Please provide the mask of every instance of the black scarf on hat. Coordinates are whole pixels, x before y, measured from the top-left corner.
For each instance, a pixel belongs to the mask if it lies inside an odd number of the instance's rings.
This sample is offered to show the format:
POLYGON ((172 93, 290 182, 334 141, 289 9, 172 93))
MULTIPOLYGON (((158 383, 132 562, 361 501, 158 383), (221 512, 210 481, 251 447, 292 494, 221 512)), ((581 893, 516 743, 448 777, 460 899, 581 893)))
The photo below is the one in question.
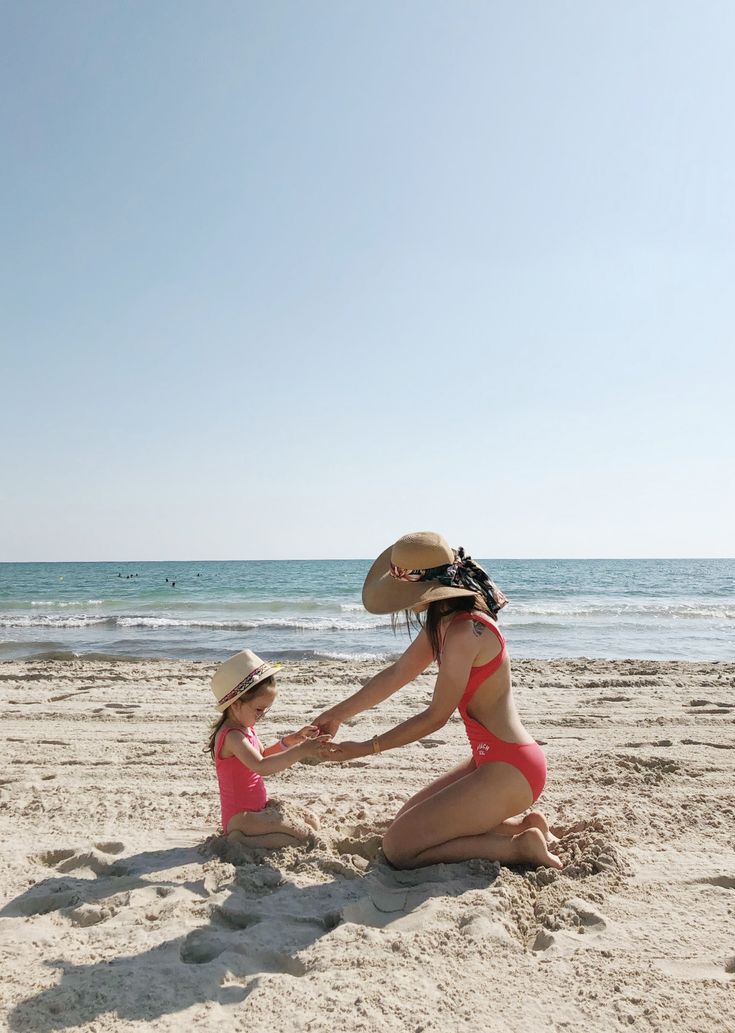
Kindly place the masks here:
POLYGON ((455 559, 453 563, 410 573, 421 575, 410 579, 425 582, 429 581, 452 587, 467 589, 478 594, 484 599, 493 618, 508 602, 507 598, 490 578, 486 571, 475 562, 470 556, 466 556, 464 550, 461 546, 455 553, 455 559))

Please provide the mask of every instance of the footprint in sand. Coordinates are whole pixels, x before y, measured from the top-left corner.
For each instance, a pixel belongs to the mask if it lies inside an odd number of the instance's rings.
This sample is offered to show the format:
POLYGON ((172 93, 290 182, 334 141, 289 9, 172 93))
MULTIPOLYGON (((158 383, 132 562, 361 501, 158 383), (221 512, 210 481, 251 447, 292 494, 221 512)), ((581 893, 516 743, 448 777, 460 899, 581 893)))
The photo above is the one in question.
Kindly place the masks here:
POLYGON ((657 959, 653 962, 657 968, 668 976, 684 981, 729 981, 735 972, 735 957, 730 957, 725 959, 724 963, 714 962, 710 959, 697 958, 676 960, 664 959, 657 959))
POLYGON ((111 918, 118 913, 118 909, 114 907, 95 905, 90 903, 86 903, 73 908, 66 909, 62 909, 60 913, 64 917, 68 919, 72 926, 84 928, 101 923, 111 918))
POLYGON ((38 893, 20 900, 12 902, 3 909, 3 914, 9 916, 32 917, 38 915, 44 915, 64 909, 77 907, 85 904, 81 894, 76 890, 65 887, 58 887, 51 893, 38 893))
POLYGON ((122 852, 125 848, 124 842, 116 841, 106 841, 93 844, 96 849, 105 853, 116 855, 122 852))
POLYGON ((553 949, 555 953, 568 954, 577 950, 592 938, 598 938, 607 928, 608 922, 606 917, 592 904, 580 898, 568 899, 553 918, 562 927, 557 929, 543 928, 538 931, 532 946, 533 952, 545 952, 553 949), (584 936, 585 940, 580 939, 584 936))
POLYGON ((427 749, 432 749, 440 746, 447 745, 445 740, 430 738, 425 738, 419 740, 420 745, 427 749))
POLYGON ((735 877, 723 875, 718 875, 694 880, 695 885, 696 884, 708 885, 728 889, 735 889, 735 877))
POLYGON ((207 964, 226 952, 240 957, 231 964, 237 975, 257 975, 270 972, 295 976, 302 976, 306 974, 306 966, 299 960, 281 952, 265 949, 253 949, 247 942, 206 930, 195 930, 186 937, 180 949, 180 960, 187 964, 207 964))
POLYGON ((76 849, 59 849, 46 851, 38 855, 35 859, 42 864, 48 867, 54 867, 59 863, 72 857, 76 854, 76 849))
POLYGON ((212 919, 228 929, 246 929, 263 921, 265 916, 242 907, 235 902, 229 900, 222 904, 215 906, 212 911, 212 919))
POLYGON ((735 744, 731 743, 721 743, 707 742, 689 739, 683 739, 681 744, 688 745, 693 745, 704 746, 712 748, 730 750, 735 749, 735 744))
POLYGON ((364 837, 349 837, 339 840, 334 843, 334 848, 338 853, 358 856, 369 862, 375 860, 381 845, 382 840, 380 835, 375 834, 364 837))
MULTIPOLYGON (((89 869, 96 877, 120 877, 129 874, 128 868, 105 857, 103 852, 95 850, 83 851, 72 849, 57 849, 43 852, 32 859, 45 866, 66 874, 89 869)), ((108 846, 113 845, 122 847, 122 844, 104 844, 108 846)))

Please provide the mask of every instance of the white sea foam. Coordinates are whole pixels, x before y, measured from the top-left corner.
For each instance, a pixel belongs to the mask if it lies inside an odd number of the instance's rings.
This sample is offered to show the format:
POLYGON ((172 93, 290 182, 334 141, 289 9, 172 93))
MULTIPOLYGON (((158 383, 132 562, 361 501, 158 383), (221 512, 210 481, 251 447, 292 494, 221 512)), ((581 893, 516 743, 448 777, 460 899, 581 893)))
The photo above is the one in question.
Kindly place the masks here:
POLYGON ((323 618, 303 619, 276 619, 264 618, 241 621, 193 620, 160 616, 116 617, 116 622, 119 626, 129 628, 195 628, 236 631, 261 629, 307 631, 316 632, 332 631, 343 632, 370 631, 383 627, 391 627, 390 622, 377 619, 369 621, 353 621, 323 618))
POLYGON ((114 618, 103 616, 94 616, 85 614, 64 616, 51 614, 37 615, 16 615, 2 614, 0 618, 0 627, 11 628, 50 628, 54 629, 75 628, 81 628, 114 623, 114 618))
POLYGON ((576 619, 633 617, 656 618, 672 620, 688 619, 695 620, 710 620, 714 619, 729 620, 735 619, 735 609, 730 602, 712 604, 656 601, 646 602, 616 602, 564 604, 534 605, 513 604, 503 611, 501 620, 511 623, 517 618, 576 619))
POLYGON ((319 658, 335 660, 339 660, 365 662, 373 661, 380 662, 386 662, 390 658, 385 654, 380 653, 358 652, 354 653, 323 651, 316 651, 315 656, 319 658))

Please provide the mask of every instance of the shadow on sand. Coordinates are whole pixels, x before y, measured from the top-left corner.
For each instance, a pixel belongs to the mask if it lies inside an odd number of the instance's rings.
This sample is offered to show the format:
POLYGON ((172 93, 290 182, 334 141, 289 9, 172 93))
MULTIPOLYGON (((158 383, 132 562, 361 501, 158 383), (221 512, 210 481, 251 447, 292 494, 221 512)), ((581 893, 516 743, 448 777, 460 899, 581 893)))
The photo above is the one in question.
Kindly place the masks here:
POLYGON ((183 1011, 200 1001, 233 1004, 244 1000, 268 972, 298 978, 308 971, 301 952, 347 923, 376 927, 410 928, 424 921, 416 912, 432 897, 457 895, 493 884, 499 867, 488 862, 433 866, 417 871, 396 871, 374 856, 367 873, 351 868, 319 847, 293 858, 285 852, 246 851, 233 868, 196 846, 146 852, 113 860, 103 850, 50 852, 37 858, 58 873, 32 887, 2 908, 2 917, 49 916, 63 943, 64 927, 86 927, 98 957, 92 963, 76 964, 62 957, 44 959, 43 964, 60 972, 59 983, 17 1004, 8 1019, 13 1031, 44 1031, 90 1024, 108 1012, 122 1020, 146 1022, 183 1011), (303 874, 323 880, 315 885, 296 885, 303 874), (161 939, 171 929, 182 930, 175 938, 161 939), (121 940, 130 951, 120 953, 121 940))

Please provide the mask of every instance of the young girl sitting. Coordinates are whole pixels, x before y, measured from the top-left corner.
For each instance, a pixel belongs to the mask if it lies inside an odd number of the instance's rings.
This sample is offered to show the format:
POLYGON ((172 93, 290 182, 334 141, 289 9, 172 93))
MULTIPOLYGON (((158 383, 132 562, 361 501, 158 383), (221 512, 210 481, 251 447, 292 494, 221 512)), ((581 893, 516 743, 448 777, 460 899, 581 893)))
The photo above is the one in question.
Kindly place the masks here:
POLYGON ((225 834, 239 832, 247 845, 274 848, 305 841, 313 826, 308 817, 285 813, 283 807, 274 802, 269 803, 263 776, 278 773, 307 757, 325 757, 329 735, 320 735, 316 726, 308 725, 296 732, 284 736, 279 743, 264 750, 253 726, 268 712, 277 695, 275 680, 276 668, 263 661, 252 650, 244 650, 224 662, 215 672, 210 684, 221 716, 212 729, 207 749, 213 757, 219 785, 222 827, 225 834))

